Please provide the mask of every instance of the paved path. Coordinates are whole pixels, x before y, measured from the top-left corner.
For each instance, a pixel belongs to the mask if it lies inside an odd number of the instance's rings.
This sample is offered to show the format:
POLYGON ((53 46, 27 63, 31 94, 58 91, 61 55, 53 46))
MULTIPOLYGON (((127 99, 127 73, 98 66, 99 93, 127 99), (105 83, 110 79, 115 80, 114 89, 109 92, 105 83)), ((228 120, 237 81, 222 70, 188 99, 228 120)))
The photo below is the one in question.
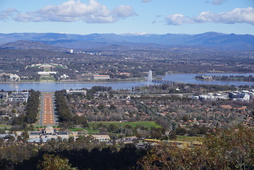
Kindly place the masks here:
POLYGON ((40 123, 45 126, 50 125, 55 125, 55 121, 53 102, 53 94, 49 93, 42 93, 42 106, 41 104, 42 109, 40 110, 42 110, 40 119, 41 119, 40 123))

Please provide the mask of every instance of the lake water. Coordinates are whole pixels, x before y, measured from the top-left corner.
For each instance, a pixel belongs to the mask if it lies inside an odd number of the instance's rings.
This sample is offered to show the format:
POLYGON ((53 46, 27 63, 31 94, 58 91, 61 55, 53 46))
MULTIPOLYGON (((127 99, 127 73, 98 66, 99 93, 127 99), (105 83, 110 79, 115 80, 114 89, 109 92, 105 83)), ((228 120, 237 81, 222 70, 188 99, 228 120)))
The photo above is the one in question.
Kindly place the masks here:
POLYGON ((254 82, 235 81, 207 81, 197 80, 196 81, 195 76, 200 75, 210 75, 229 76, 233 75, 234 76, 238 76, 242 75, 243 76, 247 76, 251 75, 254 76, 254 73, 246 73, 242 74, 234 73, 205 73, 203 74, 174 74, 170 75, 170 74, 167 75, 162 77, 163 80, 168 80, 176 82, 186 83, 197 84, 203 84, 220 85, 230 85, 228 86, 235 85, 235 86, 246 85, 253 86, 254 84, 254 82))
POLYGON ((123 82, 105 83, 107 82, 99 83, 57 83, 51 82, 53 83, 1 83, 0 86, 0 90, 2 89, 6 91, 13 91, 18 89, 19 91, 32 89, 44 92, 53 92, 58 90, 67 89, 78 89, 85 88, 89 89, 94 86, 102 86, 111 87, 116 90, 117 89, 131 89, 132 87, 145 86, 147 85, 147 82, 123 82))
MULTIPOLYGON (((32 89, 44 92, 53 92, 57 90, 68 89, 78 89, 85 88, 89 89, 94 86, 102 86, 111 87, 116 90, 117 89, 130 89, 133 87, 146 86, 147 82, 143 81, 145 82, 123 82, 105 83, 107 82, 99 83, 0 83, 0 90, 2 89, 6 91, 13 91, 18 89, 19 91, 32 89)), ((173 75, 168 75, 162 76, 162 80, 167 80, 184 83, 199 84, 203 84, 224 85, 233 85, 238 86, 243 85, 247 85, 251 86, 254 85, 254 82, 231 81, 204 81, 193 79, 197 75, 202 75, 200 74, 171 74, 173 75)), ((239 74, 233 73, 208 73, 206 74, 201 74, 204 75, 223 75, 227 76, 234 75, 242 75, 247 76, 251 75, 254 76, 254 73, 239 74)))

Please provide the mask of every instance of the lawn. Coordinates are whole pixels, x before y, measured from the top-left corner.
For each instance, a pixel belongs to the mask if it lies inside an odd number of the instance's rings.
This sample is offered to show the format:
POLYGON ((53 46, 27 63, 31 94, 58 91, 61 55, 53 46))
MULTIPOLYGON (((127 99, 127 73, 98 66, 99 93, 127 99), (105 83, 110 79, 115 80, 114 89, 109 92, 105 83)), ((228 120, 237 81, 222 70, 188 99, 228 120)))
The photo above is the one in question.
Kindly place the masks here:
POLYGON ((8 129, 12 127, 11 125, 0 124, 0 128, 2 129, 7 128, 8 129))
POLYGON ((41 129, 47 127, 45 126, 39 125, 35 125, 34 128, 37 129, 41 129))
POLYGON ((83 128, 73 128, 68 130, 72 131, 82 131, 86 129, 83 128))
POLYGON ((51 75, 49 76, 45 75, 47 76, 41 76, 39 81, 42 82, 55 82, 55 78, 51 75))
POLYGON ((91 127, 91 126, 100 124, 100 123, 106 126, 110 126, 108 125, 113 124, 117 126, 118 127, 123 127, 127 125, 129 125, 133 128, 135 128, 137 126, 142 126, 146 128, 152 128, 150 127, 160 128, 161 126, 152 121, 145 121, 141 122, 89 122, 89 126, 91 127))
POLYGON ((73 128, 69 130, 75 132, 76 132, 85 130, 86 131, 90 134, 91 133, 96 133, 100 131, 98 130, 89 129, 83 128, 73 128))

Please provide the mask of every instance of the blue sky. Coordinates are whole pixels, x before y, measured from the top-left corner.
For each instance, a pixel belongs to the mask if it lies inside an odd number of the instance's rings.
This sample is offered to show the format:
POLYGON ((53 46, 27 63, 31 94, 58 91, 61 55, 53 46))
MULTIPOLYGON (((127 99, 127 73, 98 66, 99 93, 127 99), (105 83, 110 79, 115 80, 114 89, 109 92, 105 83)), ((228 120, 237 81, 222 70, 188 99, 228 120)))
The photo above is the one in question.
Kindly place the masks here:
POLYGON ((207 32, 233 33, 238 34, 250 34, 254 35, 254 0, 0 0, 0 33, 15 33, 32 32, 45 33, 50 32, 80 34, 103 33, 114 33, 118 34, 131 33, 135 33, 140 34, 147 33, 164 34, 168 33, 187 34, 195 34, 207 32))

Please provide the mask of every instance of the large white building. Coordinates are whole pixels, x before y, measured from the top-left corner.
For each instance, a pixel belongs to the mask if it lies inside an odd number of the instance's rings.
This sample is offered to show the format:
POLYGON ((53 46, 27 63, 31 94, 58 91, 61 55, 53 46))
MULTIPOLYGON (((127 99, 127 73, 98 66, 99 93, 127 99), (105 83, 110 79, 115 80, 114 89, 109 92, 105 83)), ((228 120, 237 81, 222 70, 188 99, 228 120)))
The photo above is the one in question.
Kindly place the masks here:
POLYGON ((40 131, 30 131, 29 134, 29 138, 30 142, 40 142, 40 138, 43 142, 45 142, 50 139, 55 138, 55 139, 61 137, 59 138, 65 139, 63 138, 68 139, 69 137, 69 133, 67 132, 62 132, 58 131, 55 129, 52 128, 54 127, 49 126, 45 128, 40 131))
POLYGON ((8 99, 10 102, 27 102, 28 101, 29 93, 30 92, 15 92, 11 93, 11 94, 8 99))
POLYGON ((50 71, 41 71, 43 72, 38 72, 39 75, 49 75, 56 74, 58 72, 50 71))
POLYGON ((20 77, 16 74, 10 74, 10 81, 20 81, 20 77))
POLYGON ((20 76, 16 75, 18 74, 3 73, 1 74, 0 75, 0 80, 3 81, 20 81, 20 76))

